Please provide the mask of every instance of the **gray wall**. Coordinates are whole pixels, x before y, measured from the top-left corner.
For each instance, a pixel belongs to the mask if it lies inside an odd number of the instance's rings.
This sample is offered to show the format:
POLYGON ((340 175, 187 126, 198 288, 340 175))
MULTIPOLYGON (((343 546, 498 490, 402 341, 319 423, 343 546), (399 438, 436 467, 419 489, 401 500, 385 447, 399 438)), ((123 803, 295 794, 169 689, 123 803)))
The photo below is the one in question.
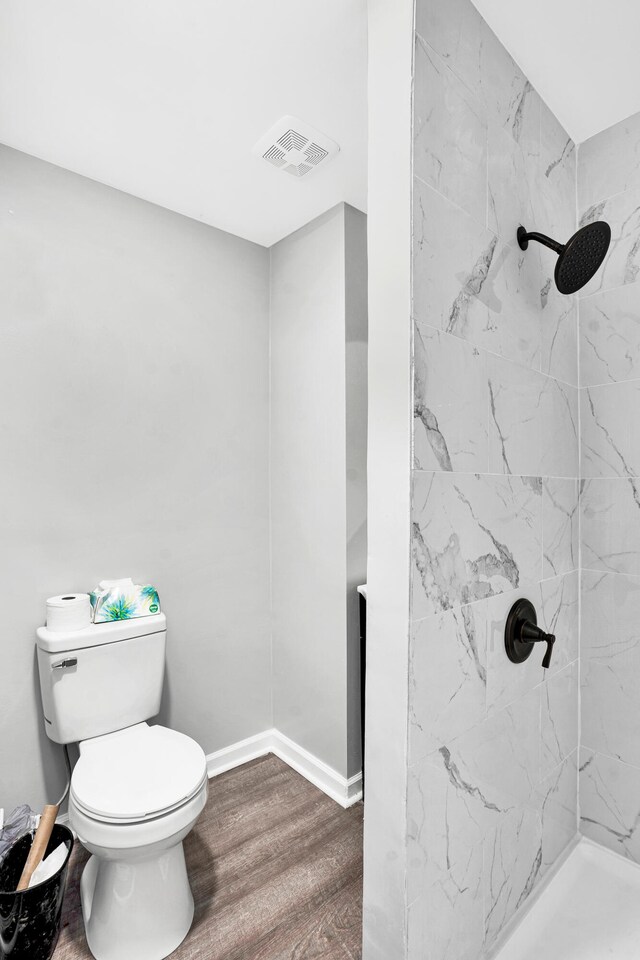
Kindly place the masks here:
POLYGON ((346 426, 345 445, 346 575, 347 721, 347 777, 354 776, 362 770, 360 659, 360 608, 357 586, 367 581, 367 449, 368 381, 367 219, 365 214, 345 203, 344 208, 345 369, 344 416, 346 426))
POLYGON ((357 584, 366 580, 366 221, 364 215, 343 203, 271 248, 271 491, 274 727, 348 778, 360 769, 359 720, 359 692, 356 674, 347 669, 358 665, 357 584))
POLYGON ((0 555, 3 619, 0 641, 0 795, 5 806, 27 801, 36 807, 58 798, 63 778, 61 752, 44 734, 34 661, 34 630, 44 619, 46 597, 67 590, 89 590, 100 578, 126 576, 156 584, 169 617, 168 660, 162 720, 194 737, 208 753, 271 726, 268 545, 268 381, 269 251, 3 147, 0 151, 0 302, 1 306, 0 397, 2 548, 0 555))
POLYGON ((640 173, 637 162, 640 148, 640 114, 635 115, 579 145, 578 194, 581 223, 604 218, 612 227, 612 246, 603 267, 580 294, 581 467, 582 605, 581 638, 582 719, 581 730, 580 793, 581 831, 587 836, 640 863, 640 703, 638 688, 640 677, 640 434, 638 427, 640 408, 640 173))
POLYGON ((413 263, 414 365, 413 577, 409 679, 408 896, 408 957, 434 960, 479 958, 486 953, 577 833, 578 659, 577 487, 578 457, 577 318, 575 298, 560 296, 552 282, 555 255, 533 243, 525 254, 514 243, 519 223, 563 239, 575 231, 575 146, 469 0, 418 0, 415 45, 413 263), (504 649, 504 623, 514 600, 524 596, 534 602, 540 624, 558 635, 550 670, 541 669, 543 651, 536 649, 523 666, 510 663, 504 649))

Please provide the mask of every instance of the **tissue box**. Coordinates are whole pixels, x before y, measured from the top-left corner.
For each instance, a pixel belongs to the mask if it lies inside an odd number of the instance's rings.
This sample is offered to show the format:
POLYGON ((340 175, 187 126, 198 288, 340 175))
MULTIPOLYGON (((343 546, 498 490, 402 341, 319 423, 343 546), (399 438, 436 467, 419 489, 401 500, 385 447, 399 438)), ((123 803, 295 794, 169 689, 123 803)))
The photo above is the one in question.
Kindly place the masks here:
POLYGON ((90 597, 93 613, 93 622, 97 623, 151 616, 160 612, 160 602, 157 590, 151 585, 142 585, 134 584, 130 578, 118 580, 103 581, 91 592, 90 597))

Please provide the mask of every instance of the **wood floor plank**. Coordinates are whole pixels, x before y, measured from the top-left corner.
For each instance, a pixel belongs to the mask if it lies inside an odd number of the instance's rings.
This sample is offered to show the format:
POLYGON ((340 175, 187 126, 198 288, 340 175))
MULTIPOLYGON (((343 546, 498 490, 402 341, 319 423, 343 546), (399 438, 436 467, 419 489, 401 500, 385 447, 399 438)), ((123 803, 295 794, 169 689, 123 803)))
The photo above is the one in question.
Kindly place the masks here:
MULTIPOLYGON (((202 876, 203 892, 213 893, 215 889, 219 890, 223 903, 228 896, 237 895, 237 887, 254 883, 261 876, 268 876, 280 870, 282 861, 286 862, 294 850, 321 842, 323 837, 335 829, 334 824, 344 820, 339 815, 345 813, 331 801, 329 808, 307 800, 289 805, 284 803, 267 817, 262 817, 259 805, 255 808, 251 821, 244 820, 233 825, 232 829, 218 818, 196 827, 187 850, 190 874, 193 878, 202 876), (247 870, 247 863, 251 864, 251 870, 247 870)), ((215 795, 211 794, 210 803, 215 804, 215 795)))
MULTIPOLYGON (((289 918, 257 944, 252 955, 253 960, 332 960, 336 958, 343 960, 353 960, 360 955, 360 934, 362 918, 362 877, 350 881, 310 912, 306 911, 293 920, 289 918)), ((229 956, 229 960, 243 960, 242 953, 229 956)))
MULTIPOLYGON (((346 811, 273 755, 268 755, 210 780, 208 803, 197 825, 185 842, 185 854, 197 912, 189 936, 172 956, 176 960, 361 960, 362 888, 362 803, 346 811)), ((63 916, 63 931, 53 960, 91 960, 84 935, 79 898, 79 880, 87 855, 78 843, 73 854, 63 916)))
POLYGON ((304 854, 297 853, 285 864, 278 864, 276 871, 267 877, 260 875, 256 880, 257 885, 242 891, 243 896, 231 898, 227 905, 220 906, 217 901, 210 922, 212 945, 217 949, 213 956, 228 957, 240 948, 245 948, 255 940, 256 930, 268 932, 299 911, 308 910, 330 898, 343 874, 353 874, 353 860, 359 853, 349 844, 351 824, 347 824, 348 829, 334 830, 304 854))

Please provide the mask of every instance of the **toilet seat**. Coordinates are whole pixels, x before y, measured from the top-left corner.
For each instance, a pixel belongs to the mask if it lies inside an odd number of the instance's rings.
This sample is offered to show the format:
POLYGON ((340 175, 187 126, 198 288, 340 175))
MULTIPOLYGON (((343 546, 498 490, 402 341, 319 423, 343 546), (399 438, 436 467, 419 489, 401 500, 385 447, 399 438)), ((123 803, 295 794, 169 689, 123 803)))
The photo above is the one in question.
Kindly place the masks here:
POLYGON ((72 802, 86 817, 106 823, 139 823, 160 817, 186 804, 202 790, 207 778, 206 758, 201 747, 188 736, 158 725, 150 726, 146 722, 80 743, 80 757, 74 769, 71 784, 72 802))

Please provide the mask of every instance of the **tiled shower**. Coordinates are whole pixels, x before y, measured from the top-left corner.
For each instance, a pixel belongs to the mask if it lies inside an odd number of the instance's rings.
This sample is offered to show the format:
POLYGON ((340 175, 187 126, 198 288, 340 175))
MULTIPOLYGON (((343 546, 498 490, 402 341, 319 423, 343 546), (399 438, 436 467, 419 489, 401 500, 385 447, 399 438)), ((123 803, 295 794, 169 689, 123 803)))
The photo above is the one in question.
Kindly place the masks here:
POLYGON ((409 680, 409 772, 407 789, 408 957, 435 960, 475 960, 492 954, 519 917, 529 898, 553 872, 580 832, 640 863, 640 708, 636 695, 640 664, 640 304, 634 293, 640 266, 640 115, 605 131, 577 148, 469 0, 417 0, 413 105, 413 228, 414 414, 412 497, 412 584, 409 680), (614 235, 605 265, 578 296, 561 296, 554 286, 555 255, 535 244, 521 252, 515 240, 518 225, 549 234, 564 244, 581 222, 608 220, 614 235), (542 648, 521 665, 511 664, 504 651, 504 625, 510 607, 521 596, 533 601, 541 626, 558 637, 549 671, 542 670, 542 648))
POLYGON ((640 705, 637 692, 640 673, 640 288, 636 282, 640 274, 640 113, 595 136, 579 147, 578 194, 580 222, 605 218, 612 227, 612 244, 602 271, 583 289, 579 307, 581 422, 581 502, 582 558, 581 679, 580 829, 583 834, 640 863, 640 705))

